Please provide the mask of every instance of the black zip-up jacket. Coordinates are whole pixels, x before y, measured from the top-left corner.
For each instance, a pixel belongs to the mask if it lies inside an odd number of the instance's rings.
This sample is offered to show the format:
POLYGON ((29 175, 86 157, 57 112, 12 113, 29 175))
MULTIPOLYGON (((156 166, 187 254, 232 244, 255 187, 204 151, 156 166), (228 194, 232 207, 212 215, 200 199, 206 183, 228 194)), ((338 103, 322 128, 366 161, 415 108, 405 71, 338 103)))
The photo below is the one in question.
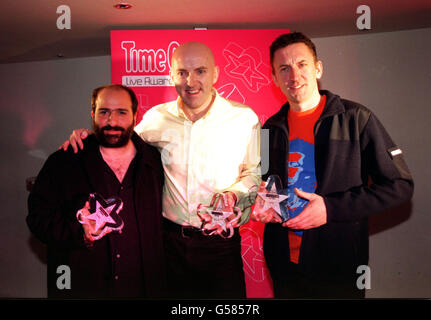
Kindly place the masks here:
MULTIPOLYGON (((327 212, 327 223, 320 227, 304 231, 300 250, 299 269, 306 274, 328 279, 340 277, 354 277, 358 266, 368 264, 368 216, 402 204, 412 198, 413 188, 413 180, 402 154, 374 114, 367 108, 354 102, 342 99, 328 91, 322 89, 319 94, 326 95, 326 104, 322 113, 314 128, 315 142, 315 170, 317 182, 317 188, 315 192, 323 197, 327 212)), ((288 175, 289 131, 287 119, 290 104, 286 104, 264 124, 263 129, 269 129, 269 150, 261 150, 269 153, 269 169, 264 179, 273 174, 278 174, 284 184, 288 175)), ((288 230, 280 224, 269 223, 265 226, 264 243, 264 255, 273 280, 285 279, 290 260, 288 230)))

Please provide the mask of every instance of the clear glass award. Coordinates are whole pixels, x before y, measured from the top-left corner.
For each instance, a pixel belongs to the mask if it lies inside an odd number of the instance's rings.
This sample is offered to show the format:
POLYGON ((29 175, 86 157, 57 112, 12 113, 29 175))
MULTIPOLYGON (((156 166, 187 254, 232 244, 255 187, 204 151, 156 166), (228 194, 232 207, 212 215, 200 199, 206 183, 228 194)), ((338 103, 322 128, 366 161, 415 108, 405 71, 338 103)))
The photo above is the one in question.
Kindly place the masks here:
POLYGON ((281 180, 278 175, 270 175, 267 180, 264 184, 263 188, 259 188, 258 195, 255 205, 255 210, 260 210, 258 211, 264 212, 271 209, 281 218, 283 222, 289 219, 289 212, 286 199, 288 199, 287 189, 283 189, 282 186, 281 180))
POLYGON ((207 206, 200 204, 198 207, 197 212, 199 216, 202 220, 202 224, 201 228, 203 232, 207 235, 215 234, 216 230, 215 229, 218 225, 224 230, 220 235, 225 238, 229 238, 233 236, 234 232, 232 225, 227 226, 227 222, 231 222, 235 219, 239 219, 241 215, 241 210, 236 207, 231 208, 225 204, 225 194, 221 193, 216 193, 213 197, 209 206, 207 206), (202 213, 206 213, 211 217, 211 221, 208 223, 202 215, 202 213))
POLYGON ((77 213, 77 219, 82 224, 92 225, 96 231, 102 231, 98 234, 93 236, 94 240, 98 240, 108 233, 113 232, 117 232, 121 233, 124 223, 119 214, 123 207, 123 201, 118 197, 111 197, 105 200, 99 193, 92 193, 89 197, 90 208, 89 209, 90 215, 83 216, 80 209, 77 213))

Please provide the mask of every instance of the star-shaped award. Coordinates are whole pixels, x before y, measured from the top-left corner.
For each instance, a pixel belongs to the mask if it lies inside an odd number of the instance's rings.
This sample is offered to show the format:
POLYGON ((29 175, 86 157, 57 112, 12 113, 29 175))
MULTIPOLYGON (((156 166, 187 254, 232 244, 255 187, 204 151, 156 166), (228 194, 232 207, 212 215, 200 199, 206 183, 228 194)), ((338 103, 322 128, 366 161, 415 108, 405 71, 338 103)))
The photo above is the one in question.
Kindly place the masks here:
POLYGON ((94 221, 96 230, 102 229, 101 233, 99 238, 106 234, 108 230, 121 232, 124 225, 123 221, 119 215, 119 212, 122 210, 123 204, 121 199, 117 197, 112 197, 108 199, 104 199, 100 194, 96 193, 91 193, 89 198, 90 209, 89 210, 91 214, 85 217, 78 217, 79 222, 85 224, 89 224, 89 221, 94 221))
POLYGON ((229 233, 227 228, 226 223, 240 217, 241 213, 240 209, 235 207, 234 209, 225 206, 223 194, 215 194, 211 202, 210 207, 208 207, 201 205, 198 208, 198 215, 201 207, 204 212, 211 216, 211 221, 207 223, 203 222, 202 227, 204 232, 211 234, 213 233, 213 227, 220 226, 223 230, 221 236, 229 238, 233 236, 233 229, 231 225, 229 229, 229 233))
POLYGON ((283 190, 281 190, 281 183, 280 178, 276 175, 272 175, 268 177, 266 182, 265 187, 261 192, 258 192, 258 195, 262 198, 263 202, 263 206, 260 211, 265 211, 272 208, 282 219, 283 221, 287 220, 289 216, 287 208, 280 203, 288 198, 288 195, 282 194, 283 190))
POLYGON ((222 201, 217 201, 215 207, 213 208, 207 208, 206 210, 208 214, 212 217, 212 219, 209 226, 210 228, 214 227, 218 225, 226 232, 227 231, 226 227, 226 223, 229 216, 233 215, 233 211, 231 210, 225 210, 224 205, 223 206, 222 201))

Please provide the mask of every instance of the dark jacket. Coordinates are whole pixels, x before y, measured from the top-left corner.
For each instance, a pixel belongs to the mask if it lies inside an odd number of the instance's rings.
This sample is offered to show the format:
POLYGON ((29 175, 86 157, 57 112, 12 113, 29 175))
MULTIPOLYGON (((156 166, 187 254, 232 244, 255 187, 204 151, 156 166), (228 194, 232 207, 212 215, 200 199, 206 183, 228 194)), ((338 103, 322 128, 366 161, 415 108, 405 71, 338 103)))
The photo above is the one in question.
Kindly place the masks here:
MULTIPOLYGON (((76 155, 70 148, 65 152, 61 150, 54 153, 48 158, 40 172, 28 199, 28 210, 27 223, 31 231, 38 239, 47 244, 48 256, 48 297, 106 297, 106 272, 101 271, 110 269, 109 245, 108 235, 96 242, 93 248, 87 248, 84 242, 83 226, 76 220, 76 212, 83 207, 90 193, 103 189, 103 183, 98 177, 103 169, 97 156, 99 145, 95 137, 91 135, 85 141, 85 148, 76 155), (58 290, 56 282, 63 273, 57 273, 57 268, 61 265, 69 266, 71 273, 71 289, 58 290)), ((139 240, 142 252, 142 260, 144 284, 144 297, 163 297, 165 288, 165 271, 161 224, 163 173, 159 151, 145 143, 134 133, 132 139, 137 150, 136 159, 138 159, 133 180, 134 184, 134 203, 137 216, 139 240)))
MULTIPOLYGON (((304 231, 300 251, 299 270, 311 276, 333 278, 355 275, 358 265, 368 265, 368 216, 378 213, 407 201, 413 196, 413 180, 401 153, 391 153, 396 147, 382 125, 373 113, 362 105, 341 98, 328 91, 320 91, 327 97, 324 109, 314 128, 315 142, 315 165, 317 184, 316 193, 324 197, 327 213, 327 223, 320 227, 304 231)), ((283 182, 287 181, 289 145, 289 129, 287 123, 288 103, 286 103, 277 114, 268 119, 262 129, 269 129, 269 172, 262 178, 266 179, 271 174, 278 174, 283 182)), ((264 254, 273 279, 284 279, 289 263, 289 242, 286 229, 277 224, 266 224, 264 236, 264 254)))

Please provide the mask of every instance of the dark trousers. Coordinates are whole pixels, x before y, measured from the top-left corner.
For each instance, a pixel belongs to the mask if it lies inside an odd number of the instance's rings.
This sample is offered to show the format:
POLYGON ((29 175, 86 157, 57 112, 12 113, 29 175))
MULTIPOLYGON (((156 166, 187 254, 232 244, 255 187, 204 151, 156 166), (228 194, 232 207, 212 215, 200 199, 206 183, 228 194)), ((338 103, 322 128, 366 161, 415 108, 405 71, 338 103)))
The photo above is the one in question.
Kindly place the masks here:
POLYGON ((167 260, 168 284, 171 298, 192 299, 240 299, 246 297, 245 283, 241 253, 241 244, 239 232, 236 229, 233 238, 225 239, 217 235, 209 236, 204 235, 197 229, 184 229, 180 226, 164 218, 164 237, 167 260))
POLYGON ((295 263, 290 263, 285 276, 279 279, 273 278, 274 297, 280 299, 363 299, 365 296, 365 291, 357 288, 356 283, 356 279, 353 277, 336 277, 338 278, 323 276, 320 277, 316 276, 311 277, 300 272, 298 267, 295 263))

